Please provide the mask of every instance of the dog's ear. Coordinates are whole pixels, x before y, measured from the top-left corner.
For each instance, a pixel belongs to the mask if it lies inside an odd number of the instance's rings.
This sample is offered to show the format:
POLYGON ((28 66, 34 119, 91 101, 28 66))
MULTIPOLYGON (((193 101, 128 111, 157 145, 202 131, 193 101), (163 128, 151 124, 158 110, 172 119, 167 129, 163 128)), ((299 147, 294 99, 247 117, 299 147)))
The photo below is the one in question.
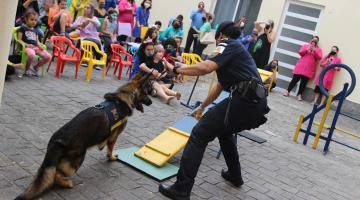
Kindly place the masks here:
POLYGON ((152 73, 148 73, 147 75, 142 77, 142 78, 138 80, 138 84, 142 85, 143 83, 149 79, 152 75, 152 73))
POLYGON ((139 72, 133 77, 132 81, 135 82, 142 78, 142 76, 141 72, 139 72))
POLYGON ((117 100, 117 93, 107 93, 104 95, 104 99, 108 100, 113 101, 117 100))

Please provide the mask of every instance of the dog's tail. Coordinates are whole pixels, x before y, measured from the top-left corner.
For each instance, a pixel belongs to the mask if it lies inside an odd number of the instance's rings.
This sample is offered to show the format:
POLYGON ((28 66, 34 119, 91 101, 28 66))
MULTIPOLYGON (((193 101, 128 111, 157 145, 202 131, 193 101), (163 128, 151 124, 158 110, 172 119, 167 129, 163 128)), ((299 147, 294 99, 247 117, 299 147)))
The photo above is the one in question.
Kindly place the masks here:
POLYGON ((57 166, 63 154, 63 148, 61 145, 57 145, 55 144, 52 148, 48 148, 48 149, 43 162, 37 173, 37 174, 34 180, 31 184, 22 194, 15 198, 15 200, 29 200, 33 199, 38 196, 42 193, 47 189, 53 185, 55 177, 56 171, 57 166))

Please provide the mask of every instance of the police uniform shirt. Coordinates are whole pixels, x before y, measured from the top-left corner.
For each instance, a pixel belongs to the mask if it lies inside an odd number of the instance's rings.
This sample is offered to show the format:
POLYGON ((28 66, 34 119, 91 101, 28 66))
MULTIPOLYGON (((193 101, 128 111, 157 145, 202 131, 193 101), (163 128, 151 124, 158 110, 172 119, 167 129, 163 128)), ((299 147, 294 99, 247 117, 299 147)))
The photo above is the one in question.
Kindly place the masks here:
POLYGON ((219 67, 216 72, 217 74, 218 80, 225 90, 228 91, 232 85, 239 83, 239 82, 248 80, 252 77, 256 78, 260 81, 261 79, 259 74, 255 63, 248 51, 243 47, 239 41, 231 39, 223 42, 218 45, 214 52, 214 56, 210 60, 218 64, 219 67))

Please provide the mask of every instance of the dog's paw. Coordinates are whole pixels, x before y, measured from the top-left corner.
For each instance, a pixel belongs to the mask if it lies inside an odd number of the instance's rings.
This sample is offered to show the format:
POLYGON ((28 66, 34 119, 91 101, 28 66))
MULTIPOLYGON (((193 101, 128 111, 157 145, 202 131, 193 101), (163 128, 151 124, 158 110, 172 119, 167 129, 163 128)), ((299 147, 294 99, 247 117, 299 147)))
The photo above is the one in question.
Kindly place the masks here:
POLYGON ((114 155, 108 155, 109 162, 110 161, 116 161, 118 159, 118 155, 116 154, 114 155))

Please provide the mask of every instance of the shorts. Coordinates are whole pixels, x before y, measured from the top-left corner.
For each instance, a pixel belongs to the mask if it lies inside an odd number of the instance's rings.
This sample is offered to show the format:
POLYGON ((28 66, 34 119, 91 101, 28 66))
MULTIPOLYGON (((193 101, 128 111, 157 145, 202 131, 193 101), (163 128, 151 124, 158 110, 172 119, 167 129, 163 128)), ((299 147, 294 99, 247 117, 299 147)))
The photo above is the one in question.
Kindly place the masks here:
MULTIPOLYGON (((58 34, 61 34, 61 27, 60 20, 60 16, 56 18, 53 25, 53 31, 58 34)), ((65 32, 68 33, 73 32, 71 31, 75 30, 70 27, 66 26, 65 28, 65 32)))

